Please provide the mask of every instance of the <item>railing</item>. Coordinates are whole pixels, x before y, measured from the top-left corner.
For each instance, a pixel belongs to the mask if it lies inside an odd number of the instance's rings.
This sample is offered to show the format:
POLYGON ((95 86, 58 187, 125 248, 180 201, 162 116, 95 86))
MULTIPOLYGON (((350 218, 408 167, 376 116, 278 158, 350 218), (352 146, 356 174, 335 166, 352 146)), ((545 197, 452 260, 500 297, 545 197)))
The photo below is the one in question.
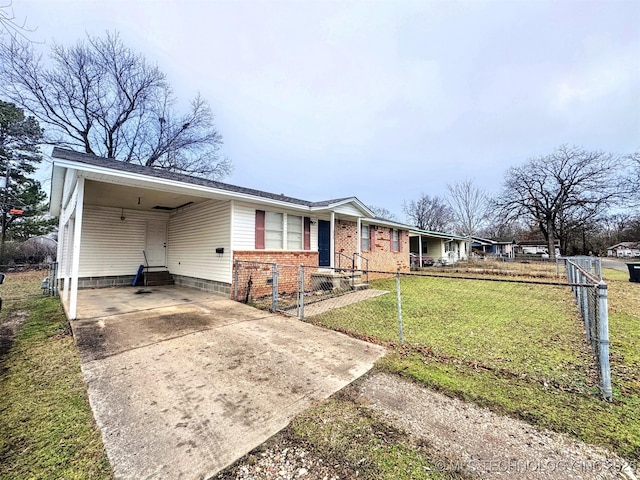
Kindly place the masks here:
POLYGON ((338 270, 346 269, 350 269, 353 270, 354 268, 354 258, 350 257, 347 255, 341 252, 336 252, 335 254, 336 262, 337 266, 335 268, 338 270), (343 257, 348 263, 344 266, 342 265, 342 261, 343 257))
POLYGON ((368 282, 369 278, 369 272, 368 274, 369 268, 369 259, 363 256, 360 253, 356 252, 353 254, 354 266, 354 270, 355 268, 355 260, 358 256, 361 260, 360 269, 364 275, 366 279, 365 283, 370 283, 368 282), (366 262, 363 269, 362 261, 366 262))
POLYGON ((609 353, 608 300, 607 284, 601 278, 601 262, 600 258, 584 257, 565 258, 565 261, 569 283, 575 296, 578 308, 584 322, 586 337, 598 362, 600 382, 600 387, 606 400, 612 400, 612 392, 609 353))

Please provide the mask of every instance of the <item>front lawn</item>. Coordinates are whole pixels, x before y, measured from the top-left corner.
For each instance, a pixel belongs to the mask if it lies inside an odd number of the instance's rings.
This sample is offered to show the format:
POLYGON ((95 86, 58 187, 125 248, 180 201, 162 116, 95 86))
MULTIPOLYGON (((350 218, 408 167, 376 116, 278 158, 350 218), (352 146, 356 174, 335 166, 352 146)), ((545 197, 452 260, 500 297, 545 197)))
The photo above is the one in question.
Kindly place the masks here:
POLYGON ((26 316, 8 352, 0 355, 0 478, 7 479, 46 478, 57 479, 111 479, 112 473, 88 402, 86 386, 81 377, 79 355, 58 299, 49 297, 27 298, 37 292, 42 273, 27 272, 23 274, 11 274, 2 288, 3 297, 7 298, 0 319, 0 324, 6 324, 18 315, 26 316))
POLYGON ((406 376, 442 392, 487 406, 495 411, 521 418, 543 427, 573 435, 587 442, 610 448, 630 460, 640 460, 640 396, 639 379, 640 365, 637 347, 640 342, 639 303, 640 285, 613 278, 610 282, 610 321, 614 401, 609 403, 602 400, 598 390, 595 365, 590 349, 585 340, 583 326, 569 288, 558 286, 425 277, 402 277, 402 293, 404 345, 399 345, 394 280, 375 281, 373 288, 388 290, 388 294, 311 318, 314 323, 390 345, 390 353, 379 362, 379 368, 406 376))

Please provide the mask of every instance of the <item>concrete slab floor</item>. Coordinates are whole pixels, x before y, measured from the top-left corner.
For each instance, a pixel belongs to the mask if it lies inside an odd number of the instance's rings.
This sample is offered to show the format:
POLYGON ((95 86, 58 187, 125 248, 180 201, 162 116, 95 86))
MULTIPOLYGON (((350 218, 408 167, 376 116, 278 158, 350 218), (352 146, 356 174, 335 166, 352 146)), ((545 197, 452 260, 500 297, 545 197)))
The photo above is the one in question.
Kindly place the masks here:
POLYGON ((135 289, 81 290, 79 298, 80 318, 71 324, 83 357, 82 371, 88 384, 90 402, 102 434, 107 452, 117 478, 200 479, 208 478, 260 444, 288 424, 293 417, 319 400, 326 398, 365 373, 384 352, 383 348, 289 318, 262 312, 224 297, 179 287, 153 287, 150 294, 135 294, 135 289))

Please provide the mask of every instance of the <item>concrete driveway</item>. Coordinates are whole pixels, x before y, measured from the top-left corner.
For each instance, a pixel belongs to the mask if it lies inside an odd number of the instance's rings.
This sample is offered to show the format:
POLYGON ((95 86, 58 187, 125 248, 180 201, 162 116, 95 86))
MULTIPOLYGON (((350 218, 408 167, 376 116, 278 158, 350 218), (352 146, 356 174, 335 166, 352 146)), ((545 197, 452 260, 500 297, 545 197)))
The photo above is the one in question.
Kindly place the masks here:
POLYGON ((137 288, 85 290, 79 292, 78 319, 71 324, 83 357, 82 371, 88 384, 90 402, 110 460, 117 478, 207 479, 285 427, 294 416, 318 400, 326 398, 365 373, 385 351, 380 347, 292 319, 263 312, 216 295, 179 287, 153 287, 150 293, 139 293, 137 288))

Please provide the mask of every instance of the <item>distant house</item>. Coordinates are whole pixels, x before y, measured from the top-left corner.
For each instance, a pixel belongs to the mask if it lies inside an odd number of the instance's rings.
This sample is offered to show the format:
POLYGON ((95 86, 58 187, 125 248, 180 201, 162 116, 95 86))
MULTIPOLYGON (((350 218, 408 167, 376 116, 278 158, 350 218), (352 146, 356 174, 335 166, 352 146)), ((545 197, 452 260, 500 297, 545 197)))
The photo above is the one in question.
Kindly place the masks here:
POLYGON ((516 244, 515 240, 511 241, 499 241, 478 237, 472 237, 472 253, 484 256, 503 258, 513 258, 515 254, 515 248, 516 244))
MULTIPOLYGON (((514 246, 514 250, 516 255, 520 254, 525 255, 548 255, 549 253, 548 243, 544 240, 535 240, 533 241, 520 241, 514 246)), ((560 244, 559 240, 555 240, 555 253, 556 257, 560 256, 560 244)))
POLYGON ((640 257, 640 242, 621 242, 612 246, 607 249, 607 256, 614 257, 628 258, 633 257, 640 257))
POLYGON ((428 254, 449 264, 466 257, 462 239, 452 235, 422 231, 401 223, 376 218, 373 212, 355 197, 314 202, 99 157, 55 147, 53 154, 50 213, 59 217, 58 258, 63 300, 69 304, 68 315, 75 319, 78 288, 88 288, 131 285, 140 265, 147 265, 161 273, 166 273, 176 284, 228 294, 232 291, 234 261, 247 261, 309 266, 330 271, 339 267, 385 271, 410 270, 410 253, 428 254))
POLYGON ((412 257, 412 264, 415 266, 426 266, 425 259, 430 259, 429 263, 433 262, 445 265, 450 265, 455 263, 460 260, 468 259, 466 237, 440 232, 430 231, 413 228, 409 232, 409 246, 412 257))

